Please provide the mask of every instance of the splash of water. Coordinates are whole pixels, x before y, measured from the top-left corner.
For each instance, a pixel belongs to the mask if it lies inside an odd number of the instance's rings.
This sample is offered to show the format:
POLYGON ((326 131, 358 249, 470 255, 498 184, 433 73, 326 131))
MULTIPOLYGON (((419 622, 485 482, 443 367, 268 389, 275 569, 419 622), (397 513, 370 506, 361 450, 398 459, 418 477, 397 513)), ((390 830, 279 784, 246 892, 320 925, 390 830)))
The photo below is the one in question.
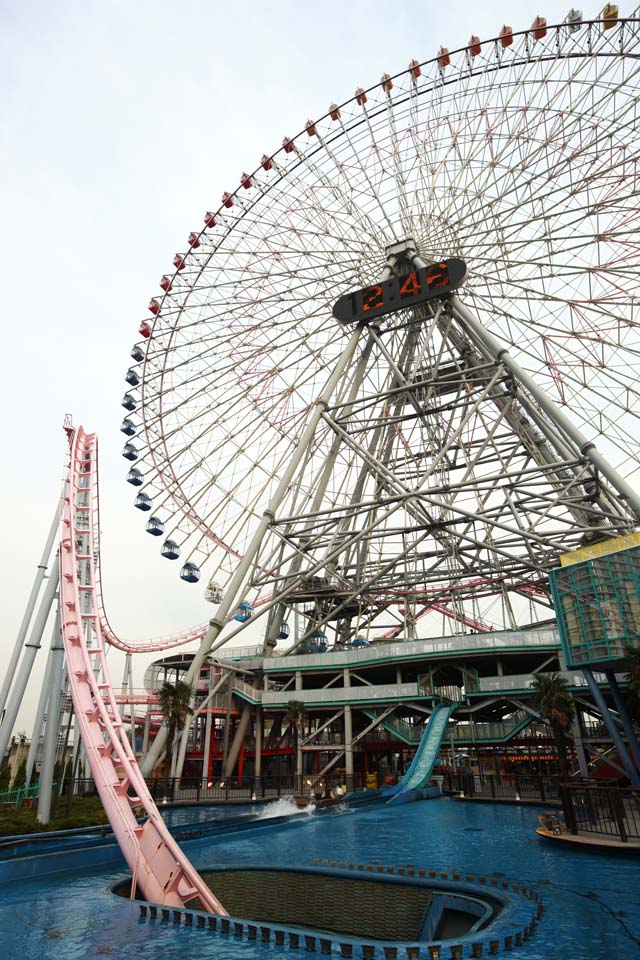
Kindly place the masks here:
POLYGON ((264 819, 283 816, 289 816, 303 812, 310 814, 315 811, 315 804, 312 800, 307 806, 301 808, 297 806, 293 796, 285 796, 273 801, 266 805, 260 814, 258 819, 264 819))

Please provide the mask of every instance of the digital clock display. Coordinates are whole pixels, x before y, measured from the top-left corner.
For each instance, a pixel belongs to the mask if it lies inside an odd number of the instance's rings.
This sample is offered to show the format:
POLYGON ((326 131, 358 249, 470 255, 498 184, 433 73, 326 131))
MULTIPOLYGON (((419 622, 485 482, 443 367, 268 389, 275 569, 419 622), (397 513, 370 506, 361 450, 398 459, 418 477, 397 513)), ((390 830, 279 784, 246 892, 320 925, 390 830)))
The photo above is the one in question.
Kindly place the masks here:
POLYGON ((459 287, 464 281, 467 272, 465 263, 460 259, 452 258, 416 270, 404 276, 395 276, 378 284, 374 284, 339 298, 333 308, 333 316, 340 322, 345 324, 371 320, 389 313, 432 299, 441 297, 459 287))

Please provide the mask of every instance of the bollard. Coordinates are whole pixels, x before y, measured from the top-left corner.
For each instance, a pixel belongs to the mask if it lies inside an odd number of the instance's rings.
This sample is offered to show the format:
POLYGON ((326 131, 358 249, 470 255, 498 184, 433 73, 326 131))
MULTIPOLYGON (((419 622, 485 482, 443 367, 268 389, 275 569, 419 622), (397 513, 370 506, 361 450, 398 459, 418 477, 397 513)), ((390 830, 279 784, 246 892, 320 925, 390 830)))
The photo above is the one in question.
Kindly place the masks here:
POLYGON ((140 913, 141 917, 146 917, 147 913, 147 906, 141 903, 140 908, 140 913))
POLYGON ((181 911, 177 909, 173 909, 173 923, 176 924, 180 924, 181 922, 181 911))
POLYGON ((170 918, 170 913, 169 909, 165 908, 164 907, 161 911, 161 920, 164 922, 168 922, 170 918))
POLYGON ((215 916, 211 916, 211 914, 208 918, 208 922, 209 930, 214 932, 217 928, 217 917, 215 916))
POLYGON ((315 952, 316 948, 316 937, 311 935, 306 934, 304 935, 305 943, 305 948, 307 952, 315 952))
POLYGON ((239 937, 243 937, 244 927, 243 923, 240 921, 234 921, 234 936, 239 937))
POLYGON ((285 931, 281 930, 275 930, 274 933, 275 941, 276 945, 280 946, 284 946, 285 938, 285 931))
POLYGON ((261 940, 264 942, 269 942, 271 937, 271 928, 267 926, 260 926, 261 936, 261 940))
POLYGON ((248 924, 247 932, 247 936, 248 940, 257 940, 257 926, 252 924, 248 924))
POLYGON ((320 938, 320 950, 321 954, 326 955, 330 955, 331 953, 332 943, 330 939, 320 938))
POLYGON ((344 958, 351 958, 353 955, 353 945, 349 943, 340 943, 339 946, 340 946, 341 956, 344 958))

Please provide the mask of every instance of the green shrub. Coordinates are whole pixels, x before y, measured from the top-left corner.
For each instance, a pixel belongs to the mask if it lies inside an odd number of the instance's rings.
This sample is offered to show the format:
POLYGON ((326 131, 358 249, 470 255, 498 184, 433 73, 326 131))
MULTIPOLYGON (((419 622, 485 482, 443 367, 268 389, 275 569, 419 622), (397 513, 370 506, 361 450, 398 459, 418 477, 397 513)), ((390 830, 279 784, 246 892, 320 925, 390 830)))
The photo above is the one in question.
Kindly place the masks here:
POLYGON ((41 832, 79 828, 103 824, 108 822, 99 797, 73 797, 70 816, 66 816, 66 797, 58 797, 56 814, 47 825, 40 824, 36 819, 37 805, 37 799, 31 809, 6 809, 0 810, 0 836, 8 836, 41 832))

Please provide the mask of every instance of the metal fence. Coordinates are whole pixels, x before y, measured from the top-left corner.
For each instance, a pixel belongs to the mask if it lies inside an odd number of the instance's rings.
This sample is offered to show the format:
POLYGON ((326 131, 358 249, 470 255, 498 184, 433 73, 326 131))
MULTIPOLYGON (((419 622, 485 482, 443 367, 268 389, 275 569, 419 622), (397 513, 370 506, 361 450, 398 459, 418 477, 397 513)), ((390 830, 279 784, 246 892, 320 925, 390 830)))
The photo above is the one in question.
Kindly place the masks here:
POLYGON ((584 783, 571 784, 563 783, 559 789, 567 828, 572 834, 586 833, 604 838, 612 838, 623 842, 640 840, 640 788, 620 787, 614 784, 584 783))
POLYGON ((502 776, 483 775, 461 772, 445 772, 443 776, 443 792, 448 793, 460 793, 467 797, 475 797, 483 799, 522 801, 560 802, 559 785, 558 778, 535 774, 502 776))

